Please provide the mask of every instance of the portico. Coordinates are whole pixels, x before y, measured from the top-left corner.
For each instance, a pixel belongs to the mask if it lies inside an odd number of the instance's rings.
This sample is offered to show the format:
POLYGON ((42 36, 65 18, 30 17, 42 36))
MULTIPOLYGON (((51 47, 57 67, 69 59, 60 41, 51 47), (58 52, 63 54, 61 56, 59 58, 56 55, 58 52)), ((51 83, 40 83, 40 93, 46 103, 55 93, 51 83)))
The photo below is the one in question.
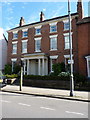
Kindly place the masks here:
POLYGON ((24 68, 23 66, 24 72, 24 76, 25 74, 30 75, 47 75, 48 73, 48 58, 46 54, 42 53, 39 53, 35 54, 29 54, 22 56, 24 57, 20 59, 24 62, 24 68))

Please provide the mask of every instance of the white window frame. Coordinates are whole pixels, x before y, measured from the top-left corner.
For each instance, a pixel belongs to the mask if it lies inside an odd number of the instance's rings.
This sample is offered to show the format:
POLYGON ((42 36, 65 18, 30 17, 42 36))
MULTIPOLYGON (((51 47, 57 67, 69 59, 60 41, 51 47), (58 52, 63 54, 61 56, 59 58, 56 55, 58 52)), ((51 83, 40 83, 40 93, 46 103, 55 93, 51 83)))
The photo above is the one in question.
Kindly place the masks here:
POLYGON ((54 60, 58 58, 58 55, 53 55, 55 56, 50 56, 50 71, 51 73, 55 71, 52 70, 53 63, 52 62, 52 60, 54 60))
POLYGON ((18 39, 18 31, 14 31, 13 34, 13 40, 18 39), (17 34, 17 37, 14 37, 14 34, 17 34))
POLYGON ((57 39, 58 35, 51 35, 50 38, 50 51, 54 51, 58 49, 56 48, 56 49, 52 49, 52 41, 51 43, 52 38, 56 38, 56 47, 57 47, 57 39))
POLYGON ((17 45, 18 41, 14 41, 16 42, 12 42, 12 50, 12 54, 17 54, 17 45), (13 46, 14 45, 16 45, 16 52, 13 52, 14 51, 13 46))
MULTIPOLYGON (((69 37, 69 33, 65 33, 64 36, 64 48, 65 50, 69 50, 70 48, 70 44, 69 37), (66 43, 65 45, 66 41, 65 43, 65 37, 68 37, 68 42, 67 43, 69 44, 69 48, 66 48, 66 43)), ((73 32, 71 32, 71 38, 72 40, 72 36, 73 32)))
MULTIPOLYGON (((68 19, 64 20, 63 19, 64 27, 64 31, 70 30, 68 29, 70 28, 66 29, 65 27, 65 24, 70 22, 69 21, 68 19)), ((71 25, 71 30, 72 28, 72 23, 71 25)), ((72 21, 72 20, 71 19, 71 21, 72 21)))
POLYGON ((51 33, 57 32, 57 22, 52 23, 48 24, 50 25, 50 33, 51 33), (52 27, 51 29, 52 26, 56 26, 56 31, 52 31, 52 27))
POLYGON ((87 74, 90 79, 90 70, 89 66, 90 62, 89 64, 90 60, 90 56, 86 56, 85 59, 86 57, 87 65, 87 74))
POLYGON ((41 27, 43 26, 36 26, 35 29, 35 35, 41 35, 41 27), (36 32, 38 28, 39 30, 40 28, 40 32, 38 33, 36 32))
POLYGON ((26 43, 26 45, 28 40, 22 40, 22 53, 27 53, 27 48, 25 49, 23 49, 23 43, 26 43))
POLYGON ((35 52, 41 52, 41 37, 37 38, 35 38, 35 52), (37 50, 37 44, 36 44, 39 39, 40 43, 40 50, 37 50))
POLYGON ((22 38, 27 38, 28 36, 28 29, 24 29, 23 31, 22 29, 22 38), (24 32, 27 32, 27 36, 24 36, 24 32))
POLYGON ((12 71, 13 73, 14 63, 15 61, 16 63, 17 59, 18 58, 13 58, 12 60, 11 58, 12 64, 12 71))

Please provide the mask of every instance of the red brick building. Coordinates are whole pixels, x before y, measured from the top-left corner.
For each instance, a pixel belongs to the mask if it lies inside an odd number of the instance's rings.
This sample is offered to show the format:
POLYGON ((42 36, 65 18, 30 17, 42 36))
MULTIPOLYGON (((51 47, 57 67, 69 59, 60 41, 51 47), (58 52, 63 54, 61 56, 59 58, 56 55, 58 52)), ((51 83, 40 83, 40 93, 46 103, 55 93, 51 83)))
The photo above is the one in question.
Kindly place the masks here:
MULTIPOLYGON (((50 19, 44 20, 44 15, 41 11, 40 18, 40 20, 41 21, 30 24, 25 25, 24 22, 25 24, 23 17, 21 17, 19 27, 14 28, 8 31, 8 63, 12 63, 12 70, 13 72, 13 67, 15 62, 19 63, 22 60, 24 63, 24 74, 45 75, 46 75, 52 72, 52 67, 53 63, 57 62, 58 63, 65 62, 65 65, 68 66, 68 61, 70 58, 69 39, 69 26, 68 15, 58 17, 50 19)), ((71 27, 73 52, 74 68, 74 72, 78 72, 87 76, 90 77, 90 47, 89 32, 90 20, 89 16, 88 18, 83 18, 83 15, 82 2, 78 2, 77 5, 77 12, 72 14, 71 15, 71 27)))

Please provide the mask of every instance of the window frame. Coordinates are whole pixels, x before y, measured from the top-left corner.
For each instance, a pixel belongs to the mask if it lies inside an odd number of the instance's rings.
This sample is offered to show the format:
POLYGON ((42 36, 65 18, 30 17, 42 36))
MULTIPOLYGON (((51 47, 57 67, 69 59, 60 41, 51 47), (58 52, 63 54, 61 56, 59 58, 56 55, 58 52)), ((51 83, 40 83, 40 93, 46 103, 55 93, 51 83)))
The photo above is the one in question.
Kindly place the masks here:
POLYGON ((17 43, 18 43, 18 41, 12 42, 12 53, 14 55, 14 54, 17 54, 17 43), (14 48, 14 45, 16 45, 16 47, 14 48), (16 48, 16 49, 15 49, 16 48), (15 52, 14 52, 15 51, 15 52))
POLYGON ((41 52, 41 37, 39 38, 35 38, 35 52, 41 52), (40 41, 40 47, 39 45, 40 49, 37 49, 38 45, 37 47, 37 41, 40 41))
POLYGON ((24 31, 22 31, 22 38, 27 38, 28 36, 28 31, 26 30, 24 31), (27 32, 27 37, 26 34, 23 33, 27 32))
POLYGON ((58 44, 57 43, 59 42, 57 41, 58 39, 57 39, 58 35, 52 35, 52 36, 50 36, 50 51, 56 51, 58 49, 58 44), (54 44, 56 46, 56 48, 52 49, 53 47, 52 41, 53 39, 56 40, 54 41, 56 44, 54 44), (55 41, 56 41, 56 42, 55 41))
POLYGON ((22 40, 22 54, 27 53, 27 46, 25 49, 24 47, 28 45, 27 44, 28 40, 22 40), (26 45, 23 44, 27 43, 26 44, 26 45), (25 46, 23 46, 23 45, 24 45, 25 46), (23 50, 23 48, 24 48, 24 49, 23 50))
POLYGON ((13 40, 18 39, 18 33, 19 32, 13 32, 13 40), (16 33, 17 35, 16 34, 17 37, 15 37, 15 35, 16 33))

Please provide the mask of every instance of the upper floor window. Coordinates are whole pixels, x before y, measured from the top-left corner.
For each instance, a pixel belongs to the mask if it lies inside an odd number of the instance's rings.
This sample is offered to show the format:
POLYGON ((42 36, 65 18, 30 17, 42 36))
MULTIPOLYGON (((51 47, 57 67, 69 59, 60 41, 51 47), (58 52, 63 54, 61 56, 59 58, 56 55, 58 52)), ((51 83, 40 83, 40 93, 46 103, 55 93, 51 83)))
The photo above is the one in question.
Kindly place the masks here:
POLYGON ((65 42, 65 49, 69 49, 70 47, 69 40, 69 36, 64 36, 65 42))
POLYGON ((64 30, 69 30, 69 22, 65 22, 64 25, 64 30))
POLYGON ((41 30, 42 29, 38 28, 36 30, 36 35, 37 35, 41 34, 41 30))
POLYGON ((22 37, 28 37, 28 32, 27 31, 23 31, 23 33, 22 37))
POLYGON ((50 36, 50 50, 57 50, 57 35, 53 35, 55 36, 50 36))
POLYGON ((22 53, 27 53, 27 40, 23 40, 22 43, 22 53))
POLYGON ((35 35, 40 35, 41 33, 41 24, 40 26, 36 26, 35 29, 35 35))
POLYGON ((17 39, 18 37, 18 33, 13 33, 13 39, 17 39))
POLYGON ((50 25, 50 32, 57 32, 57 26, 56 25, 52 25, 51 27, 50 25))
POLYGON ((13 42, 12 45, 12 54, 17 54, 17 41, 15 42, 13 42))
MULTIPOLYGON (((70 45, 69 38, 69 33, 65 33, 64 36, 65 48, 66 49, 70 49, 70 45)), ((72 35, 72 33, 70 34, 72 35)), ((71 37, 72 40, 72 36, 71 37)))
POLYGON ((50 32, 52 33, 53 32, 57 32, 57 22, 52 23, 48 24, 50 25, 50 32))
POLYGON ((41 38, 36 38, 35 41, 35 51, 37 52, 41 52, 41 38))

